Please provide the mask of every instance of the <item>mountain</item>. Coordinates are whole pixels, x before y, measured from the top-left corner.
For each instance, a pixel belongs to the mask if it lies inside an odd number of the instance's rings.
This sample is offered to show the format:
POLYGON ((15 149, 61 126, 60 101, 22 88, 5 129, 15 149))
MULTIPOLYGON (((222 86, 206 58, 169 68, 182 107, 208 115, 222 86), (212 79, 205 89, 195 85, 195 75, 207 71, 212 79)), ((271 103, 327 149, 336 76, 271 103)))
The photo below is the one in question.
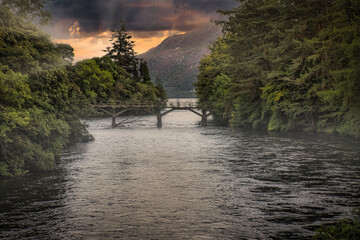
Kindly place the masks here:
POLYGON ((160 44, 156 47, 143 54, 139 55, 140 58, 143 58, 147 61, 150 73, 153 80, 159 78, 163 85, 168 96, 177 98, 182 97, 195 97, 193 84, 196 80, 196 77, 198 73, 198 66, 200 59, 201 59, 210 52, 209 47, 218 37, 222 35, 221 28, 212 23, 209 23, 203 27, 194 31, 180 35, 175 35, 167 38, 160 44))

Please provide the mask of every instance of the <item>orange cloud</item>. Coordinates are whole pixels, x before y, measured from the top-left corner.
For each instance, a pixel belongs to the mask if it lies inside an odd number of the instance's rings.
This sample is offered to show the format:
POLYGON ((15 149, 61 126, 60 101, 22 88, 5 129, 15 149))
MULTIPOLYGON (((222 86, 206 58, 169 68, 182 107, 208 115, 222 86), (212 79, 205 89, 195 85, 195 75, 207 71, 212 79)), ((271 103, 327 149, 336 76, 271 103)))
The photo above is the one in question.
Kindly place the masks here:
POLYGON ((70 32, 70 36, 80 36, 80 32, 81 28, 80 27, 80 23, 77 21, 75 21, 71 27, 70 27, 68 31, 70 32))
POLYGON ((86 37, 88 38, 82 38, 60 39, 54 39, 55 42, 62 43, 70 44, 74 49, 75 58, 74 56, 75 63, 76 62, 85 59, 95 57, 100 57, 104 55, 105 54, 102 50, 106 49, 106 48, 108 44, 108 40, 104 38, 86 37))
MULTIPOLYGON (((110 39, 111 33, 112 32, 108 31, 97 34, 96 36, 84 37, 73 38, 63 39, 54 39, 55 42, 59 43, 63 43, 70 44, 74 48, 74 52, 75 56, 74 58, 75 62, 85 59, 96 57, 100 57, 106 54, 102 51, 111 46, 110 39)), ((160 31, 155 34, 154 33, 147 35, 142 32, 131 32, 130 35, 135 36, 131 39, 135 42, 134 50, 139 54, 143 53, 152 48, 158 45, 166 38, 175 34, 181 34, 185 32, 173 31, 160 31)))

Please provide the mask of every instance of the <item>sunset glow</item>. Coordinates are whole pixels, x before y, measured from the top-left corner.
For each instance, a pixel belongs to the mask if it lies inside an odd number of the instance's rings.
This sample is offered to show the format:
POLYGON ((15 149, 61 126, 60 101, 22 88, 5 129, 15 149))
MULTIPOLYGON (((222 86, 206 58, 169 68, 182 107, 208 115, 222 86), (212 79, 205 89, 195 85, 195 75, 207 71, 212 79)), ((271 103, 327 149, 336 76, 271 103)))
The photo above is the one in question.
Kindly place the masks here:
MULTIPOLYGON (((95 57, 100 57, 105 54, 104 50, 111 45, 110 40, 111 34, 110 30, 105 32, 101 33, 94 36, 73 38, 67 38, 69 39, 62 38, 54 39, 55 42, 62 43, 70 44, 74 49, 74 55, 75 53, 74 62, 84 59, 95 57)), ((161 31, 156 34, 152 33, 153 37, 141 37, 145 34, 143 33, 130 32, 129 34, 133 36, 133 40, 135 43, 134 49, 137 54, 141 54, 158 45, 165 39, 170 36, 177 34, 182 34, 186 32, 178 31, 161 31)), ((72 33, 75 35, 79 33, 79 27, 76 32, 72 30, 71 28, 72 33)))
POLYGON ((215 10, 222 9, 229 9, 237 4, 232 0, 217 1, 213 0, 201 1, 197 1, 183 0, 179 1, 171 0, 115 0, 109 1, 91 0, 74 0, 70 1, 60 0, 47 1, 46 9, 53 15, 53 24, 45 29, 52 37, 55 42, 70 44, 74 49, 75 57, 75 61, 104 55, 103 50, 110 46, 111 29, 116 29, 119 21, 123 22, 127 30, 135 44, 134 50, 139 54, 143 53, 159 44, 168 37, 177 34, 181 34, 195 30, 205 25, 211 20, 218 16, 215 10))

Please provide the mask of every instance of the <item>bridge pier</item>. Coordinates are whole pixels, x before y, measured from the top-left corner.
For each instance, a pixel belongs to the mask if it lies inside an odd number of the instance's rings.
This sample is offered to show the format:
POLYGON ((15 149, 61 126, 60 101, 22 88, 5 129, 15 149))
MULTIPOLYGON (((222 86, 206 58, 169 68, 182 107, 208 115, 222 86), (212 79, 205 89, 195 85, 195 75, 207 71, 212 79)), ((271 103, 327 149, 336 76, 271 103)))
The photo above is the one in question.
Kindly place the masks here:
POLYGON ((199 112, 194 110, 191 108, 187 109, 192 112, 201 117, 201 122, 200 120, 199 125, 206 126, 207 126, 207 118, 212 114, 210 113, 208 114, 206 110, 202 109, 200 114, 199 112))
POLYGON ((112 122, 111 127, 114 128, 118 126, 119 124, 116 123, 116 117, 126 112, 127 111, 129 110, 127 109, 123 109, 120 111, 116 113, 116 108, 112 108, 112 112, 100 108, 99 110, 100 110, 107 114, 111 115, 112 119, 112 122))
POLYGON ((206 110, 202 109, 202 117, 201 115, 202 119, 201 122, 202 126, 207 126, 207 118, 208 116, 206 112, 208 112, 206 110))
POLYGON ((171 112, 175 110, 176 109, 171 109, 169 110, 162 113, 161 114, 160 110, 158 110, 156 116, 157 114, 157 127, 161 128, 162 126, 162 117, 171 112))
POLYGON ((157 127, 161 128, 162 126, 162 115, 161 114, 157 114, 157 127))
POLYGON ((114 115, 112 115, 112 123, 111 127, 114 128, 117 126, 116 121, 116 116, 114 115))

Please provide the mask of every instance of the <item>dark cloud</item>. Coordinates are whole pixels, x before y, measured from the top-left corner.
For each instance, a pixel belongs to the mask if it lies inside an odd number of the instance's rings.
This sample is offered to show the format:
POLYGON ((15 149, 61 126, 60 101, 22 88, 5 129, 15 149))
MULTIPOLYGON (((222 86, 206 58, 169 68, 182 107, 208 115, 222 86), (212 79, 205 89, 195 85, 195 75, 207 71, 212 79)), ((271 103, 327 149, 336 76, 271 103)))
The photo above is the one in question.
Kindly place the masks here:
POLYGON ((81 33, 85 35, 89 35, 105 31, 115 27, 119 20, 123 21, 129 31, 145 31, 147 36, 153 31, 175 30, 182 31, 190 31, 198 27, 203 24, 205 19, 215 18, 217 9, 230 9, 237 6, 238 2, 234 0, 48 0, 46 7, 53 16, 53 20, 55 25, 52 29, 52 33, 56 36, 69 32, 69 29, 74 22, 78 21, 81 28, 81 33))
POLYGON ((192 9, 195 9, 202 12, 211 13, 219 9, 229 9, 233 8, 239 4, 234 0, 173 0, 174 4, 179 7, 184 7, 192 9))

